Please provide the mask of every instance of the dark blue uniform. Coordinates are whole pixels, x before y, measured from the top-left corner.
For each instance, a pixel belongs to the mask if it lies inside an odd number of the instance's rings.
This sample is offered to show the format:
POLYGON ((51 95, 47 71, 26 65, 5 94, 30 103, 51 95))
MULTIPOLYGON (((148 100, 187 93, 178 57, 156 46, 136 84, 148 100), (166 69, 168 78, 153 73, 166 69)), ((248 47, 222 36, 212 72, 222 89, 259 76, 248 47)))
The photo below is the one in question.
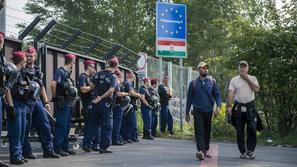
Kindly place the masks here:
POLYGON ((173 131, 173 118, 171 113, 169 109, 169 101, 171 97, 168 96, 169 91, 169 87, 166 86, 162 84, 163 85, 159 85, 158 90, 158 94, 159 92, 161 106, 160 117, 160 130, 163 134, 165 132, 166 126, 168 126, 168 130, 171 134, 173 131))
POLYGON ((65 102, 65 98, 66 94, 64 87, 64 85, 70 78, 70 73, 67 71, 62 67, 60 67, 56 72, 54 76, 53 80, 57 82, 56 94, 56 98, 60 98, 59 100, 55 102, 55 111, 56 121, 54 133, 54 138, 53 142, 54 146, 54 151, 59 154, 61 151, 68 152, 69 150, 69 144, 68 137, 70 130, 71 119, 73 107, 65 102))
MULTIPOLYGON (((53 150, 53 141, 51 135, 51 128, 47 114, 47 112, 43 105, 42 101, 38 97, 35 101, 31 102, 28 106, 27 123, 25 137, 23 148, 23 155, 25 156, 32 155, 32 148, 28 140, 28 138, 29 132, 32 126, 33 125, 37 132, 44 152, 44 154, 49 154, 54 151, 53 150)), ((41 75, 41 71, 39 67, 35 66, 32 68, 27 66, 24 70, 26 74, 26 75, 30 80, 35 81, 39 84, 42 89, 43 85, 41 75)))
MULTIPOLYGON (((135 109, 136 107, 134 103, 132 102, 132 103, 134 106, 129 113, 123 116, 121 131, 121 133, 123 140, 127 141, 128 140, 136 141, 138 140, 137 123, 136 113, 135 109)), ((127 80, 126 79, 123 83, 124 91, 125 92, 129 93, 130 90, 134 89, 131 83, 127 80)), ((132 101, 134 97, 131 97, 132 101)))
MULTIPOLYGON (((85 93, 80 92, 81 102, 82 100, 83 115, 85 119, 85 125, 84 136, 86 136, 87 129, 88 129, 90 124, 90 120, 92 115, 87 113, 89 113, 93 111, 92 109, 91 111, 92 105, 92 100, 95 98, 93 93, 92 91, 85 93)), ((92 78, 85 73, 81 73, 79 77, 78 84, 79 88, 83 86, 90 86, 89 84, 91 79, 92 78)), ((94 148, 94 149, 99 147, 99 130, 95 136, 94 140, 92 142, 92 148, 94 148)), ((83 141, 83 146, 84 148, 85 144, 83 141)))
MULTIPOLYGON (((158 123, 158 117, 159 109, 157 105, 155 109, 154 107, 152 110, 152 127, 151 125, 152 135, 154 137, 156 137, 156 131, 158 123)), ((157 102, 161 101, 159 100, 160 98, 158 94, 157 90, 151 87, 147 89, 149 90, 149 91, 152 96, 156 96, 157 97, 159 101, 157 101, 157 102)))
MULTIPOLYGON (((122 138, 120 132, 121 127, 122 123, 123 112, 120 106, 120 98, 115 96, 115 100, 113 108, 113 122, 112 139, 112 143, 116 145, 117 144, 121 144, 122 142, 122 138)), ((120 92, 122 91, 119 84, 118 84, 115 91, 116 91, 115 93, 116 95, 116 92, 120 92)))
POLYGON ((29 83, 25 76, 23 72, 20 72, 20 74, 18 77, 17 82, 16 82, 11 90, 11 92, 15 109, 16 114, 15 118, 8 117, 8 131, 9 143, 10 159, 13 160, 22 160, 22 149, 24 141, 25 136, 26 122, 26 116, 28 105, 27 107, 27 102, 29 99, 29 83))
MULTIPOLYGON (((152 111, 150 107, 145 105, 142 101, 141 106, 141 110, 143 121, 143 131, 144 137, 151 136, 152 117, 152 111)), ((145 98, 149 104, 151 100, 151 96, 148 90, 145 86, 141 86, 140 90, 139 91, 140 94, 145 95, 145 98)))
MULTIPOLYGON (((100 139, 99 143, 100 149, 104 150, 108 148, 109 147, 111 143, 112 131, 112 119, 111 121, 112 106, 111 101, 112 103, 112 96, 104 99, 103 99, 97 103, 92 106, 92 111, 88 114, 90 114, 90 122, 88 130, 87 128, 86 136, 84 136, 84 145, 88 147, 91 147, 92 142, 97 133, 99 128, 100 128, 100 139)), ((93 90, 95 94, 96 97, 101 96, 108 90, 112 87, 115 88, 117 84, 117 80, 115 75, 110 71, 106 70, 98 72, 97 72, 92 79, 92 83, 94 83, 95 87, 93 90)))

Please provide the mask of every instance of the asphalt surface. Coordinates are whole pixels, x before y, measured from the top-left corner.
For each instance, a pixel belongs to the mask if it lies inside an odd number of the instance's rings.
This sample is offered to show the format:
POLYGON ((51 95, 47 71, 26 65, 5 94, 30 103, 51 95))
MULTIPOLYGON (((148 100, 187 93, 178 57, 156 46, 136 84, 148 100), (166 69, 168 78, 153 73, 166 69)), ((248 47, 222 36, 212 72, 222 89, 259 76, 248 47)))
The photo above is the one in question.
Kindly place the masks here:
MULTIPOLYGON (((75 155, 58 159, 42 159, 42 151, 39 143, 33 143, 34 152, 38 155, 38 159, 31 161, 21 166, 24 167, 98 167, 102 166, 115 167, 193 167, 217 167, 215 166, 224 167, 242 166, 245 167, 297 167, 297 148, 270 147, 264 146, 257 146, 255 154, 257 155, 255 160, 239 159, 239 153, 235 144, 217 143, 212 143, 210 153, 214 156, 210 159, 207 159, 202 162, 195 158, 196 147, 193 141, 185 140, 161 139, 157 139, 153 141, 142 140, 139 143, 127 144, 123 146, 112 146, 111 149, 115 152, 111 154, 100 154, 95 152, 89 153, 85 153, 81 150, 76 150, 79 152, 75 155)), ((0 159, 8 163, 8 152, 7 148, 1 148, 0 155, 0 159)))

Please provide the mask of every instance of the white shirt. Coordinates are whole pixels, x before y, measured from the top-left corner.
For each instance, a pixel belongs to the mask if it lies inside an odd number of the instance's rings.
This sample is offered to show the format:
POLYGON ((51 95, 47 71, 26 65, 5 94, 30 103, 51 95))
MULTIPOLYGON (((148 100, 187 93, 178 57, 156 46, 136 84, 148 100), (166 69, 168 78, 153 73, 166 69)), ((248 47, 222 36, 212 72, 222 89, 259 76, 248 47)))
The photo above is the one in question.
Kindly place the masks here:
MULTIPOLYGON (((247 103, 254 100, 255 98, 255 94, 253 90, 251 89, 246 80, 245 80, 238 75, 237 77, 232 78, 228 89, 233 91, 235 94, 234 100, 238 101, 240 103, 247 103)), ((259 85, 259 84, 256 77, 248 75, 248 77, 254 84, 259 85)))

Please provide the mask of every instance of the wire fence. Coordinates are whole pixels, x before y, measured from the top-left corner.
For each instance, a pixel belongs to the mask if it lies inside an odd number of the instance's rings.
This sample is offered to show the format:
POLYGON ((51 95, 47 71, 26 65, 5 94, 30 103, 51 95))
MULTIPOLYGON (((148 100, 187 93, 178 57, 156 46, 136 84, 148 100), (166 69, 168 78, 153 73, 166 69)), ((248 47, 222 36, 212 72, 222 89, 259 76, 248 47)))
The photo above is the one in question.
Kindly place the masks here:
MULTIPOLYGON (((183 109, 185 109, 186 101, 186 94, 190 80, 194 79, 198 76, 198 72, 191 69, 187 67, 182 67, 183 77, 183 81, 184 82, 180 83, 180 68, 178 65, 170 63, 171 62, 162 61, 162 72, 161 77, 162 79, 165 75, 170 77, 170 84, 173 90, 173 97, 170 101, 170 109, 173 115, 175 121, 180 121, 180 98, 182 95, 183 99, 182 103, 183 105, 183 109), (184 91, 179 90, 181 85, 184 91)), ((73 51, 78 53, 85 54, 85 52, 96 40, 100 39, 101 41, 93 50, 89 55, 90 56, 98 58, 103 58, 113 47, 116 43, 100 37, 100 36, 85 32, 82 31, 78 37, 65 49, 73 51)), ((62 47, 73 34, 79 30, 73 27, 60 23, 56 23, 54 27, 42 38, 42 42, 58 47, 62 47)), ((24 19, 22 15, 24 11, 7 6, 6 9, 6 20, 10 20, 7 25, 5 29, 9 36, 16 39, 24 27, 28 26, 33 20, 24 19)), ((160 78, 159 60, 154 57, 148 57, 147 62, 147 76, 154 78, 160 78)), ((125 66, 136 70, 136 62, 139 56, 139 54, 123 45, 121 45, 121 50, 115 55, 121 58, 130 55, 129 57, 133 57, 134 62, 130 62, 125 66)), ((35 27, 30 34, 32 37, 41 31, 41 30, 46 25, 40 25, 35 27)), ((122 60, 125 62, 131 61, 133 60, 122 60)))

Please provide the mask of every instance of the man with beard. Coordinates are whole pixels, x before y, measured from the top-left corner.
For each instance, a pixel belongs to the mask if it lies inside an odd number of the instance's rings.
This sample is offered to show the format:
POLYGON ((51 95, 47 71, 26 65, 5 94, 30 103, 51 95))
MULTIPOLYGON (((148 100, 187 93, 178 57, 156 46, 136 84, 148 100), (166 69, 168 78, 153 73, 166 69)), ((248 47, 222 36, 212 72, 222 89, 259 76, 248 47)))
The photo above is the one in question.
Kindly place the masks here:
POLYGON ((189 85, 188 90, 186 108, 186 121, 189 122, 190 120, 190 109, 193 105, 193 109, 192 113, 194 117, 194 127, 196 144, 197 150, 196 157, 200 160, 204 160, 205 157, 210 158, 212 157, 208 153, 210 146, 211 125, 212 121, 213 112, 214 112, 215 116, 219 113, 222 101, 220 92, 215 80, 211 79, 212 78, 207 77, 208 73, 208 65, 204 62, 200 62, 198 65, 199 77, 196 79, 191 81, 189 85), (217 109, 213 111, 214 105, 216 102, 217 109))

